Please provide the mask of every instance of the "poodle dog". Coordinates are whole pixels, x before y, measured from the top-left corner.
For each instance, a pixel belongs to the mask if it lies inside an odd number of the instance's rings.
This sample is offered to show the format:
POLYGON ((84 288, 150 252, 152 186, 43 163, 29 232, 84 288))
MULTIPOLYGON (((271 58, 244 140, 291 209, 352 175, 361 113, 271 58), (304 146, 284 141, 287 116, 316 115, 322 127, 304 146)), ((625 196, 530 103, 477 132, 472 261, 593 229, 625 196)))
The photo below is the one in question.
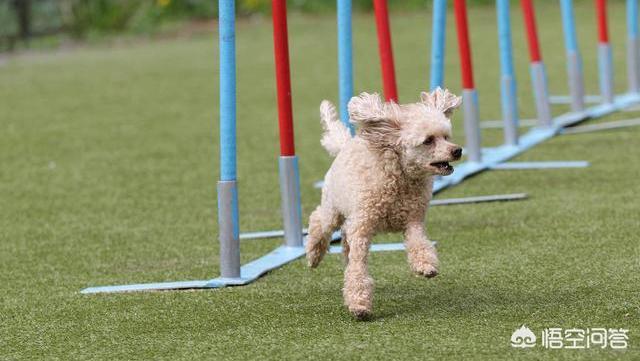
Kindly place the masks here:
POLYGON ((306 248, 309 267, 316 268, 328 250, 332 232, 340 227, 346 265, 343 293, 345 305, 357 319, 367 318, 372 312, 373 281, 368 272, 367 258, 371 240, 378 232, 403 232, 409 265, 413 272, 428 278, 437 276, 439 263, 435 248, 425 235, 424 223, 427 207, 431 198, 434 175, 450 175, 454 171, 449 162, 460 160, 463 149, 450 141, 451 131, 450 117, 454 109, 460 106, 461 98, 439 88, 430 93, 422 92, 420 102, 402 105, 383 101, 378 94, 363 93, 351 99, 348 105, 350 121, 359 127, 356 136, 352 137, 348 129, 339 120, 334 106, 326 100, 321 103, 320 110, 324 133, 320 144, 335 158, 324 179, 321 203, 310 216, 306 248))

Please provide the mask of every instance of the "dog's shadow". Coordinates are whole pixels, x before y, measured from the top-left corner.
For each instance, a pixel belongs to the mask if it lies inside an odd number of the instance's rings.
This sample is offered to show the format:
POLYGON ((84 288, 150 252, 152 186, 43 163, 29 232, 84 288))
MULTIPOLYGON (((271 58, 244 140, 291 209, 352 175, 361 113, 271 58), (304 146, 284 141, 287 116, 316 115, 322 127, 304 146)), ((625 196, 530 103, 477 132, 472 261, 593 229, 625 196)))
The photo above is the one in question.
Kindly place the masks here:
MULTIPOLYGON (((455 283, 445 284, 443 283, 406 288, 406 285, 390 282, 376 285, 375 291, 374 314, 365 321, 375 321, 397 317, 409 317, 431 315, 438 315, 438 318, 459 317, 466 315, 476 315, 484 313, 492 313, 501 310, 513 310, 515 304, 523 312, 533 312, 542 308, 551 308, 575 298, 575 294, 569 290, 559 290, 554 287, 532 290, 525 287, 509 287, 505 284, 495 285, 482 284, 474 285, 455 283)), ((431 282, 425 278, 424 282, 431 282)))

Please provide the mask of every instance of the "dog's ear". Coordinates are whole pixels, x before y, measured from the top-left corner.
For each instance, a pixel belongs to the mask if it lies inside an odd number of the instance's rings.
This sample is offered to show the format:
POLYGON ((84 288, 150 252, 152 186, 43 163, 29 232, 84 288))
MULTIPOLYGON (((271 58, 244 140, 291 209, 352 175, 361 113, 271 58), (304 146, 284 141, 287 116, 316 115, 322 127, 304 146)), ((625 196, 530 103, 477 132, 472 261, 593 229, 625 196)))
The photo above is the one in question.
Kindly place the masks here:
POLYGON ((348 109, 351 122, 359 126, 359 135, 373 146, 382 148, 392 146, 398 143, 400 124, 399 118, 400 108, 397 104, 389 102, 384 102, 378 94, 362 93, 358 96, 351 98, 348 105, 348 109))
POLYGON ((454 110, 460 106, 462 102, 462 98, 451 93, 446 89, 444 90, 438 87, 430 93, 423 92, 422 91, 420 95, 422 103, 435 110, 441 111, 447 118, 450 118, 454 110))
POLYGON ((375 93, 371 94, 364 92, 359 95, 352 97, 348 104, 348 109, 351 122, 361 125, 368 122, 377 121, 386 118, 385 105, 379 94, 375 93))

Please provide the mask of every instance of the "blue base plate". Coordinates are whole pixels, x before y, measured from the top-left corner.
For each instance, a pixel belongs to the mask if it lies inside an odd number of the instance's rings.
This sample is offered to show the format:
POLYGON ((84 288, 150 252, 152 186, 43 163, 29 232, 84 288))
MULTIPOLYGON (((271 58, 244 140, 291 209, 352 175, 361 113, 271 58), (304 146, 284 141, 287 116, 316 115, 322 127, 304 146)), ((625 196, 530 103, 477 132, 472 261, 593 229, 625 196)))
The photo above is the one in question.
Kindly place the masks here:
POLYGON ((537 161, 535 162, 508 162, 502 163, 495 165, 490 168, 492 170, 521 170, 544 169, 542 170, 551 169, 576 168, 585 168, 590 166, 590 163, 586 161, 537 161))
MULTIPOLYGON (((240 278, 217 278, 209 280, 201 280, 170 282, 151 283, 109 286, 91 287, 80 290, 84 294, 107 293, 133 292, 144 291, 182 290, 187 289, 207 289, 228 287, 245 285, 254 281, 266 273, 293 261, 305 255, 305 251, 304 247, 297 247, 279 246, 278 248, 263 256, 242 266, 240 278)), ((404 250, 404 244, 400 243, 391 243, 371 245, 370 252, 391 251, 395 251, 404 250)), ((331 246, 329 252, 333 254, 342 252, 342 247, 338 246, 331 246)))
MULTIPOLYGON (((572 101, 571 96, 567 95, 553 95, 549 96, 549 102, 552 104, 571 104, 572 101)), ((601 101, 602 97, 599 95, 584 95, 583 99, 585 103, 597 103, 601 101)))
POLYGON ((631 119, 612 121, 605 122, 567 128, 562 129, 561 134, 579 134, 617 129, 629 127, 640 126, 640 118, 634 118, 636 119, 631 119))

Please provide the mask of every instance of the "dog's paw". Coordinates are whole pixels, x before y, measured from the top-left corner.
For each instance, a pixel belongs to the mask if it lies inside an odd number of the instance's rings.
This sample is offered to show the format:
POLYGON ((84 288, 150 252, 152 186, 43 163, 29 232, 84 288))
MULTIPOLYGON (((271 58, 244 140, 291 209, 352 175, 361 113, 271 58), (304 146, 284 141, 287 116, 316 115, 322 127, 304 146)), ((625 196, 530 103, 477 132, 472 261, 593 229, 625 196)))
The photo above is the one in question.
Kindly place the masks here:
POLYGON ((307 261, 308 267, 313 268, 311 269, 317 268, 321 260, 321 259, 307 256, 307 261))
POLYGON ((411 269, 412 267, 412 271, 418 275, 428 278, 432 278, 438 275, 438 269, 434 265, 427 263, 420 263, 416 264, 412 264, 411 269))
POLYGON ((327 252, 328 244, 326 244, 321 240, 313 241, 312 239, 308 239, 306 246, 306 257, 308 266, 312 268, 316 268, 322 260, 327 252))
POLYGON ((412 271, 418 275, 430 278, 435 277, 438 273, 439 262, 436 250, 432 247, 427 246, 425 243, 417 247, 412 247, 408 249, 407 254, 409 264, 412 271))
POLYGON ((366 308, 360 307, 349 307, 349 311, 355 319, 359 320, 360 321, 365 321, 370 319, 372 315, 372 310, 366 308))
POLYGON ((323 252, 319 252, 318 250, 314 249, 308 249, 306 255, 307 262, 309 267, 312 268, 316 268, 322 260, 325 253, 323 252))
POLYGON ((429 278, 435 277, 438 273, 438 269, 439 263, 437 255, 435 252, 427 249, 422 249, 422 250, 411 252, 409 254, 409 263, 412 271, 418 275, 423 276, 429 278))
POLYGON ((319 257, 314 256, 307 254, 307 263, 310 268, 315 268, 317 267, 321 260, 319 257))
POLYGON ((367 319, 372 314, 373 306, 373 279, 369 277, 357 277, 353 278, 347 277, 343 291, 344 301, 349 311, 356 319, 363 320, 367 319))

